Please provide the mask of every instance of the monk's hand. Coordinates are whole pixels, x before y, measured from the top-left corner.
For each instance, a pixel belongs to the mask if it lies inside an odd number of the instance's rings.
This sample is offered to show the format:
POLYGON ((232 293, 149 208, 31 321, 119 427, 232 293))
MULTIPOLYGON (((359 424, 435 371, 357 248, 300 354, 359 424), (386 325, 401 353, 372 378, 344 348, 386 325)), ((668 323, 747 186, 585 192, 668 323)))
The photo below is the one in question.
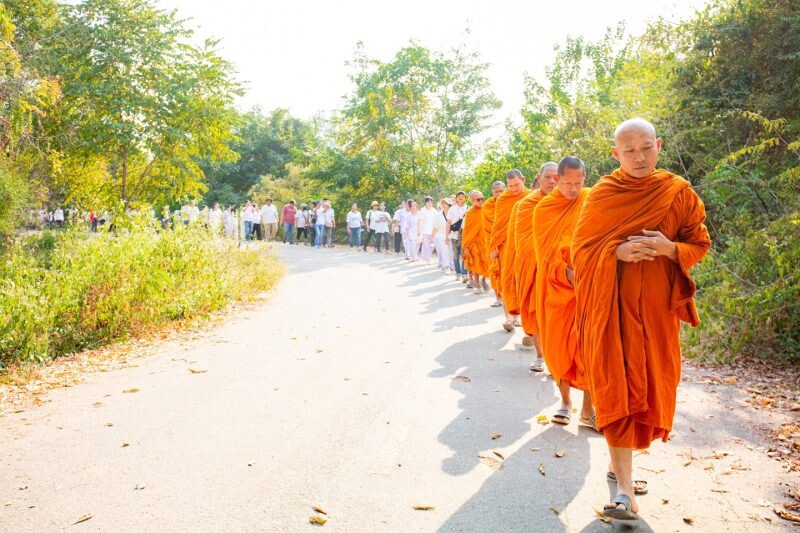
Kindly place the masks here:
POLYGON ((674 261, 678 261, 677 252, 677 248, 674 242, 670 241, 664 234, 659 231, 643 230, 643 236, 634 236, 628 237, 628 241, 632 243, 639 243, 645 245, 653 252, 651 256, 664 256, 674 261))
POLYGON ((496 259, 499 255, 499 251, 497 250, 492 250, 490 253, 490 258, 492 259, 496 259))
POLYGON ((566 276, 571 286, 575 287, 574 270, 568 267, 566 269, 566 276))
POLYGON ((654 261, 655 251, 648 244, 632 241, 630 241, 619 245, 616 249, 616 258, 621 261, 635 263, 643 260, 654 261))

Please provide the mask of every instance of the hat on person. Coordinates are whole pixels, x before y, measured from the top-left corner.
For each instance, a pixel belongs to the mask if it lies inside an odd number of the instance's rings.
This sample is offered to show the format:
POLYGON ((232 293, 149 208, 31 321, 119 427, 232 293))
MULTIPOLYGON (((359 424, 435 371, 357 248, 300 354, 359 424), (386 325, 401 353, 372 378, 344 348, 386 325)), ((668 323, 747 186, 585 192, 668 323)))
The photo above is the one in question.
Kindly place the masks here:
POLYGON ((378 202, 373 200, 371 203, 371 208, 377 206, 379 206, 379 203, 378 202))
POLYGON ((444 202, 451 206, 455 205, 454 204, 453 200, 450 198, 443 198, 444 202))

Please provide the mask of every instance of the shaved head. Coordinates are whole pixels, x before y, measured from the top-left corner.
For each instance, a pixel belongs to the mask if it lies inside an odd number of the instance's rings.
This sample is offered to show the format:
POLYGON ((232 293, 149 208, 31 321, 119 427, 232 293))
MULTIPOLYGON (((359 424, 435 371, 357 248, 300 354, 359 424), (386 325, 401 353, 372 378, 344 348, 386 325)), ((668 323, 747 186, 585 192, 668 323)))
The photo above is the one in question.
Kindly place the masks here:
POLYGON ((505 190, 505 183, 501 181, 495 181, 494 183, 493 181, 491 192, 492 190, 492 196, 496 198, 497 197, 505 190))
POLYGON ((492 188, 499 187, 505 188, 505 183, 501 181, 494 181, 492 184, 492 188))
POLYGON ((614 135, 615 145, 620 136, 626 133, 635 131, 640 132, 645 132, 652 135, 654 140, 656 137, 656 130, 653 124, 646 120, 641 118, 634 118, 623 121, 615 130, 614 135))
POLYGON ((640 117, 624 121, 615 130, 612 152, 613 157, 619 161, 622 171, 635 178, 644 178, 651 175, 656 169, 658 158, 662 145, 662 140, 657 137, 654 125, 640 117))

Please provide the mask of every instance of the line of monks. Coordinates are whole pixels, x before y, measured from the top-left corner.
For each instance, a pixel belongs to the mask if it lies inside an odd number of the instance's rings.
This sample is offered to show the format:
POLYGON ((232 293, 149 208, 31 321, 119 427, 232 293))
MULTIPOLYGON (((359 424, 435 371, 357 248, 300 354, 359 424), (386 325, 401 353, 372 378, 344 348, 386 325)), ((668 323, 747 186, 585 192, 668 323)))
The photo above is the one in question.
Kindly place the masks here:
POLYGON ((579 422, 604 434, 610 453, 609 479, 617 482, 617 496, 604 507, 604 514, 617 519, 634 519, 639 509, 634 495, 647 492, 646 481, 632 479, 632 450, 646 448, 657 438, 666 442, 672 427, 681 368, 680 323, 700 324, 694 301, 695 285, 688 271, 707 253, 711 243, 705 224, 705 207, 686 179, 656 167, 662 144, 652 124, 640 118, 624 121, 615 131, 612 154, 621 166, 591 188, 584 187, 586 173, 582 160, 572 156, 542 165, 533 191, 526 188, 523 173, 513 170, 492 186, 492 198, 485 202, 479 190, 470 192, 472 204, 466 215, 462 240, 465 264, 476 287, 488 276, 505 313, 504 330, 511 331, 520 324, 526 334, 522 346, 534 346, 538 355, 530 370, 543 371, 543 358, 561 393, 562 405, 551 419, 553 423, 569 424, 572 412, 570 388, 584 391, 579 422))

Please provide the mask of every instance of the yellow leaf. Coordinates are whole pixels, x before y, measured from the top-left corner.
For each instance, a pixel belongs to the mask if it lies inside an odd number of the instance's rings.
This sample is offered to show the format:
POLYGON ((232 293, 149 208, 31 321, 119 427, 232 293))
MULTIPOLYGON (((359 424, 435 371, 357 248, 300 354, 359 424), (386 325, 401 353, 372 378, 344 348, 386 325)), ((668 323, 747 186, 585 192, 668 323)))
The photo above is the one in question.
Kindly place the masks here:
POLYGON ((537 422, 540 424, 546 425, 547 424, 550 422, 548 417, 547 416, 547 415, 542 414, 538 416, 537 417, 537 422))
POLYGON ((415 505, 417 506, 413 506, 413 509, 419 511, 431 511, 435 510, 435 507, 431 506, 415 505))
POLYGON ((208 371, 204 369, 199 369, 191 368, 190 366, 189 370, 192 374, 196 374, 205 373, 208 371))
POLYGON ((323 526, 327 521, 327 519, 317 516, 313 516, 309 517, 309 523, 310 523, 314 525, 323 526))
POLYGON ((124 393, 135 393, 139 392, 139 388, 134 387, 134 388, 127 389, 122 392, 124 393))
POLYGON ((597 517, 598 518, 602 521, 606 523, 611 523, 613 519, 603 514, 604 513, 596 508, 593 509, 597 517))
POLYGON ((78 518, 72 525, 78 524, 90 520, 94 516, 90 513, 86 513, 78 518))

